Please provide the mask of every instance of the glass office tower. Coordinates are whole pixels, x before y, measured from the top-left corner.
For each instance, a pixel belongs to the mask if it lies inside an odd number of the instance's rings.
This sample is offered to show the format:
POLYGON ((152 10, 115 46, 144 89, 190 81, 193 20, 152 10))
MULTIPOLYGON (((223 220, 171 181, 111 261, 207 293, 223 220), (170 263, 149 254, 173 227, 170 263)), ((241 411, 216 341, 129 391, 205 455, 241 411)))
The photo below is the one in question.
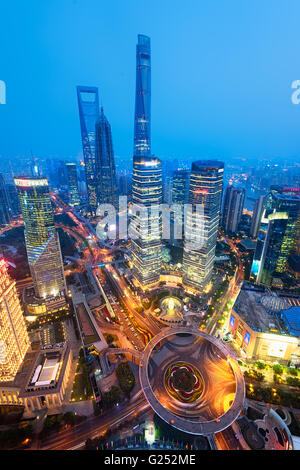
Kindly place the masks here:
POLYGON ((251 237, 255 238, 257 237, 260 224, 262 216, 266 201, 266 195, 262 195, 256 200, 255 204, 251 223, 250 232, 251 237))
POLYGON ((184 204, 186 203, 188 199, 189 185, 189 170, 185 169, 180 169, 175 171, 174 171, 172 175, 172 203, 175 204, 184 204))
POLYGON ((224 163, 218 161, 200 160, 192 164, 190 179, 189 194, 189 199, 190 209, 186 211, 185 224, 185 234, 183 260, 183 283, 185 287, 198 292, 202 292, 210 281, 212 276, 219 222, 222 196, 224 163), (192 233, 196 233, 201 230, 202 239, 198 247, 193 248, 193 244, 190 243, 192 233), (201 226, 198 227, 199 221, 196 217, 196 209, 197 205, 202 205, 203 212, 201 226))
POLYGON ((259 284, 271 286, 274 277, 279 276, 287 270, 287 260, 290 253, 296 249, 297 241, 299 234, 298 230, 300 218, 300 196, 282 193, 272 189, 267 196, 257 238, 257 244, 251 269, 250 279, 259 284))
POLYGON ((234 233, 237 231, 242 215, 244 205, 245 193, 244 189, 235 188, 232 186, 227 186, 225 193, 223 209, 222 220, 222 226, 226 234, 227 233, 234 233))
POLYGON ((99 116, 99 106, 98 87, 77 86, 77 93, 79 112, 81 131, 83 150, 87 188, 88 192, 89 205, 92 210, 96 210, 97 204, 97 184, 96 161, 95 136, 95 126, 99 116))
POLYGON ((68 182, 69 202, 72 207, 80 205, 80 201, 78 185, 77 168, 77 167, 76 163, 66 163, 67 173, 68 182))
POLYGON ((101 107, 100 116, 96 123, 95 131, 96 133, 96 164, 97 186, 97 204, 112 204, 116 209, 118 202, 118 194, 116 179, 116 175, 112 137, 111 128, 110 124, 104 114, 103 108, 101 107))
POLYGON ((16 288, 16 282, 8 275, 4 258, 0 258, 0 382, 13 380, 19 368, 30 345, 30 343, 22 310, 16 288))
POLYGON ((25 241, 28 259, 36 296, 45 299, 63 294, 66 290, 63 265, 58 235, 54 223, 54 219, 47 178, 39 178, 21 177, 14 179, 18 192, 25 228, 25 241))
POLYGON ((162 257, 161 237, 162 231, 162 217, 159 209, 162 202, 162 165, 159 159, 151 155, 150 121, 151 117, 151 71, 150 38, 139 34, 136 52, 136 87, 134 133, 134 146, 132 192, 132 200, 134 213, 130 224, 132 244, 133 268, 134 276, 143 289, 158 283, 161 269, 162 257))
MULTIPOLYGON (((176 205, 176 210, 172 210, 170 214, 170 241, 171 245, 178 246, 182 246, 183 240, 184 212, 184 205, 188 202, 189 182, 189 170, 185 169, 179 169, 172 172, 171 197, 170 204, 176 205)), ((166 181, 163 183, 166 184, 166 181)))

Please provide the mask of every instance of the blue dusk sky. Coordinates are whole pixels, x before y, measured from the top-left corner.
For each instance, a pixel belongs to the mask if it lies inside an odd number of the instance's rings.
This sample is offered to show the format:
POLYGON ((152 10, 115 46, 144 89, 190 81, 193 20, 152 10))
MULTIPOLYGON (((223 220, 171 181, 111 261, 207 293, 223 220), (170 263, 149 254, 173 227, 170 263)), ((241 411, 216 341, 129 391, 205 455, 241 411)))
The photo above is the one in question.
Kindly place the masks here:
POLYGON ((300 159, 300 106, 292 103, 292 82, 300 78, 300 2, 296 0, 217 0, 213 2, 198 0, 1 0, 0 21, 0 79, 6 82, 6 105, 0 105, 0 154, 2 159, 29 156, 31 149, 38 158, 78 158, 82 152, 76 93, 76 85, 97 85, 105 113, 112 126, 115 155, 132 159, 135 79, 135 51, 138 33, 151 36, 152 62, 152 152, 162 158, 217 158, 227 161, 234 157, 255 158, 300 159))

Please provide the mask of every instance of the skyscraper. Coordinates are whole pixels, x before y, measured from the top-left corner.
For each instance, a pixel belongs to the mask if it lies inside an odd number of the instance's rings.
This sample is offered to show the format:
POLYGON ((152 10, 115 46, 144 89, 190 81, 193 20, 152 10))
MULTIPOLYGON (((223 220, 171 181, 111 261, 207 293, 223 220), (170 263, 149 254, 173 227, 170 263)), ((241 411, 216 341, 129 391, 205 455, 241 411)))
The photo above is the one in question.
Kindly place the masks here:
POLYGON ((256 238, 258 233, 259 228, 261 219, 263 213, 264 207, 266 200, 266 196, 259 196, 255 203, 252 219, 250 230, 250 233, 251 237, 256 238))
POLYGON ((6 188, 9 204, 11 210, 13 215, 19 215, 21 212, 20 205, 19 201, 16 187, 14 183, 10 183, 12 184, 6 184, 6 188))
POLYGON ((190 179, 189 194, 189 200, 190 208, 187 212, 187 216, 185 222, 185 234, 183 260, 183 285, 198 291, 202 292, 211 280, 214 261, 220 214, 221 201, 222 197, 223 177, 224 166, 222 162, 206 160, 200 160, 192 164, 190 179), (202 234, 202 239, 198 247, 194 248, 190 242, 192 233, 197 233, 199 230, 202 234), (196 227, 199 222, 196 217, 196 209, 197 205, 202 205, 202 227, 196 227))
POLYGON ((189 170, 185 169, 180 169, 173 171, 172 176, 171 195, 171 199, 170 203, 173 205, 176 205, 176 209, 171 211, 170 216, 170 244, 176 246, 182 247, 183 239, 184 216, 184 205, 188 202, 189 180, 189 170))
POLYGON ((162 202, 162 169, 161 162, 158 158, 151 155, 150 121, 151 111, 151 73, 150 38, 139 34, 136 52, 136 88, 135 111, 134 138, 133 174, 132 183, 132 201, 136 210, 130 223, 132 243, 133 269, 134 275, 142 288, 157 284, 159 280, 162 260, 161 247, 162 217, 159 209, 162 202))
POLYGON ((225 193, 223 210, 222 219, 222 227, 226 233, 234 233, 237 231, 241 218, 243 210, 244 204, 245 194, 245 190, 236 188, 230 185, 226 189, 225 193))
POLYGON ((25 228, 25 241, 29 265, 34 285, 35 293, 38 298, 44 298, 55 297, 62 293, 66 290, 63 266, 61 253, 58 235, 54 223, 54 219, 47 178, 39 178, 19 177, 21 178, 13 178, 17 187, 25 228))
POLYGON ((99 116, 99 106, 98 87, 77 86, 77 93, 79 112, 81 131, 83 150, 88 197, 90 207, 94 210, 96 210, 97 204, 97 184, 96 161, 95 130, 95 126, 99 116))
POLYGON ((101 107, 100 116, 96 123, 95 131, 96 133, 96 164, 97 186, 97 204, 111 204, 117 209, 117 193, 118 193, 116 181, 116 175, 112 137, 111 128, 110 124, 104 114, 103 107, 101 107))
POLYGON ((186 203, 188 198, 189 184, 189 170, 185 169, 179 169, 175 171, 174 170, 172 177, 172 203, 175 204, 184 204, 186 203))
POLYGON ((16 288, 16 282, 8 275, 4 259, 0 257, 0 382, 13 380, 19 368, 30 345, 29 339, 21 307, 16 288))
POLYGON ((138 43, 136 47, 136 84, 135 107, 134 136, 134 157, 151 156, 151 61, 150 38, 143 35, 138 35, 138 43))
POLYGON ((66 166, 66 162, 62 160, 61 160, 57 162, 56 161, 57 166, 56 171, 57 169, 57 174, 56 183, 57 183, 59 187, 66 187, 68 184, 68 178, 66 166))
POLYGON ((258 233, 257 244, 252 265, 250 279, 259 284, 270 286, 272 285, 273 278, 279 276, 284 273, 287 268, 288 255, 296 249, 299 234, 298 230, 300 218, 300 196, 278 192, 277 190, 271 190, 267 197, 258 233))
POLYGON ((68 184, 68 188, 70 199, 69 201, 71 206, 78 206, 80 203, 79 191, 78 187, 77 168, 76 163, 66 163, 67 172, 68 184))
POLYGON ((10 208, 9 203, 8 196, 4 179, 2 174, 0 174, 0 225, 10 224, 10 208))

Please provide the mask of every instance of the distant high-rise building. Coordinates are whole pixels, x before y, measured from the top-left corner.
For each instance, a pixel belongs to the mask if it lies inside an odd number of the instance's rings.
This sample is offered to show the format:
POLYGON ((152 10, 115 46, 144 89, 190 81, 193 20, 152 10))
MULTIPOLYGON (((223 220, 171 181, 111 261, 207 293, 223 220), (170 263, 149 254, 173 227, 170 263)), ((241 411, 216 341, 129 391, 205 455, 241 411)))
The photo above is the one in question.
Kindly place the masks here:
POLYGON ((250 279, 259 284, 270 286, 272 285, 273 278, 280 276, 287 268, 287 262, 289 254, 296 251, 299 234, 300 210, 300 197, 296 195, 282 193, 272 189, 267 196, 258 232, 256 248, 252 265, 250 279))
POLYGON ((151 73, 150 38, 139 34, 136 52, 136 87, 135 110, 134 141, 133 173, 132 184, 132 201, 136 208, 141 209, 133 215, 131 222, 132 240, 133 272, 142 288, 157 284, 159 280, 162 261, 162 247, 161 243, 162 229, 162 219, 159 206, 162 202, 162 175, 161 160, 151 155, 150 118, 151 114, 151 73))
POLYGON ((19 215, 21 212, 20 204, 19 202, 18 195, 15 184, 14 183, 12 184, 6 184, 6 187, 9 204, 11 210, 14 216, 15 215, 19 215))
POLYGON ((172 175, 170 174, 162 173, 163 187, 163 202, 170 205, 172 202, 172 175))
POLYGON ((37 158, 32 155, 31 160, 31 176, 35 177, 40 176, 40 170, 38 158, 37 158))
POLYGON ((186 203, 188 199, 189 183, 189 170, 185 169, 180 169, 175 171, 174 170, 172 177, 172 203, 175 204, 184 204, 186 203))
POLYGON ((10 208, 8 196, 6 187, 4 179, 2 174, 0 174, 0 225, 10 224, 10 208))
POLYGON ((165 200, 166 203, 172 204, 178 206, 176 210, 172 210, 170 214, 170 244, 174 246, 182 246, 183 240, 183 230, 182 230, 184 222, 184 205, 188 202, 189 180, 189 170, 185 169, 180 169, 173 171, 171 181, 170 201, 165 200), (177 229, 181 235, 180 239, 177 234, 177 229))
POLYGON ((259 228, 266 200, 266 196, 259 196, 255 203, 252 219, 250 230, 250 234, 252 238, 256 238, 258 233, 259 228))
POLYGON ((97 203, 97 184, 96 161, 95 129, 96 123, 99 117, 99 106, 98 87, 77 86, 77 93, 82 140, 83 150, 85 169, 86 181, 88 193, 89 204, 92 209, 96 211, 97 203))
POLYGON ((222 220, 222 227, 226 233, 234 233, 237 231, 242 215, 244 204, 245 194, 245 190, 243 189, 234 188, 233 186, 227 186, 225 193, 222 220))
POLYGON ((80 203, 79 191, 78 186, 77 167, 76 163, 66 163, 68 182, 68 188, 70 199, 69 201, 71 206, 78 206, 80 203))
POLYGON ((58 234, 55 228, 53 211, 50 196, 48 182, 47 178, 38 178, 20 177, 14 179, 17 188, 25 227, 25 241, 29 265, 34 285, 35 293, 38 298, 43 298, 56 297, 66 291, 63 265, 58 234))
POLYGON ((112 204, 116 209, 118 202, 118 191, 116 181, 116 175, 112 137, 111 128, 110 124, 104 114, 102 106, 101 109, 100 116, 96 123, 96 164, 97 186, 97 204, 112 204))
POLYGON ((130 193, 130 179, 129 175, 125 175, 121 174, 118 179, 118 191, 120 196, 128 196, 130 193))
POLYGON ((19 368, 30 345, 29 339, 22 310, 16 288, 16 282, 8 275, 4 259, 0 257, 0 382, 13 380, 19 368))
POLYGON ((66 162, 62 160, 61 160, 57 162, 57 179, 56 184, 57 182, 58 187, 66 187, 68 184, 68 177, 66 167, 66 162))
POLYGON ((46 175, 49 182, 50 186, 55 185, 57 184, 55 170, 55 160, 52 158, 47 158, 46 161, 46 175))
POLYGON ((202 292, 211 280, 215 256, 215 251, 219 224, 222 193, 224 164, 218 161, 200 160, 192 164, 190 179, 189 194, 189 199, 190 209, 186 211, 187 215, 185 222, 185 234, 183 260, 183 282, 184 286, 202 292), (191 234, 196 232, 201 229, 202 239, 198 247, 193 248, 193 243, 191 243, 191 234), (202 227, 197 227, 196 208, 197 204, 202 205, 203 214, 202 217, 202 227))

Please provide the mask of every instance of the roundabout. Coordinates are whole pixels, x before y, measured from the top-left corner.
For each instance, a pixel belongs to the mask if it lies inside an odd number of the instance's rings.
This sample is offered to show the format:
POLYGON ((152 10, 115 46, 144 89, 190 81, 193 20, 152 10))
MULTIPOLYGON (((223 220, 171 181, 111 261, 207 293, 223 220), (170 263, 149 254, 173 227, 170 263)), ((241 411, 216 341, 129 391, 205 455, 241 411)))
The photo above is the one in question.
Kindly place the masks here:
POLYGON ((215 338, 194 328, 181 327, 165 328, 150 341, 141 355, 139 373, 140 381, 145 397, 155 412, 165 421, 181 431, 197 435, 207 435, 219 432, 231 425, 239 415, 244 403, 245 392, 243 376, 235 360, 230 357, 226 347, 215 338))

